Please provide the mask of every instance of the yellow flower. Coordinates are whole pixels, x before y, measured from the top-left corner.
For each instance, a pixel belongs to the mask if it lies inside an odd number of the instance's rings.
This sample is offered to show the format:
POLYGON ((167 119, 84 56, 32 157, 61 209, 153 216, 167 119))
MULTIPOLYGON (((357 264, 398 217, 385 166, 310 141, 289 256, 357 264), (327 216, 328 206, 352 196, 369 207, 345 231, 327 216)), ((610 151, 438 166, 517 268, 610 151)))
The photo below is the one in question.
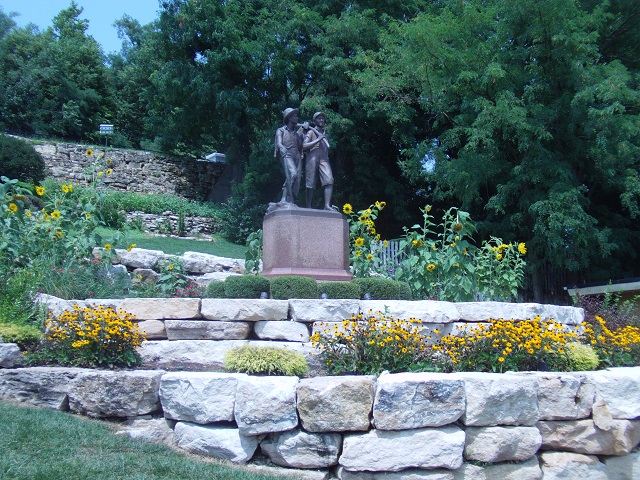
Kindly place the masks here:
POLYGON ((361 251, 359 250, 355 252, 355 256, 358 257, 361 255, 361 251))
POLYGON ((378 201, 375 201, 375 207, 379 209, 381 205, 382 204, 378 201))
POLYGON ((64 183, 61 187, 62 190, 64 194, 69 193, 69 187, 65 184, 64 183))
POLYGON ((386 247, 388 247, 389 244, 387 240, 384 240, 383 242, 383 246, 386 247))
POLYGON ((428 266, 427 264, 426 270, 429 271, 433 271, 436 267, 436 265, 432 263, 431 262, 428 266))
POLYGON ((351 205, 348 203, 343 206, 343 213, 348 215, 352 213, 353 210, 351 205))
POLYGON ((14 203, 10 203, 9 206, 9 210, 13 212, 16 212, 18 210, 18 206, 14 203))
POLYGON ((432 207, 429 205, 427 205, 425 209, 427 213, 431 211, 432 207))
POLYGON ((525 243, 519 243, 518 246, 518 252, 522 255, 526 254, 527 252, 526 246, 525 243))
POLYGON ((36 193, 39 197, 40 196, 44 195, 45 191, 44 187, 40 186, 39 186, 37 187, 36 188, 36 193))
POLYGON ((53 220, 57 220, 59 219, 61 215, 59 211, 58 210, 54 210, 51 214, 51 218, 55 219, 53 220))
POLYGON ((454 242, 455 243, 451 243, 450 246, 452 248, 456 246, 456 243, 454 242))
POLYGON ((137 246, 135 245, 137 244, 133 243, 127 248, 128 253, 129 252, 134 248, 137 246))
POLYGON ((107 169, 106 172, 107 175, 111 175, 113 172, 113 170, 111 169, 107 169))
POLYGON ((107 165, 111 165, 112 163, 112 162, 111 158, 107 158, 106 161, 107 165))
POLYGON ((73 192, 73 186, 71 183, 69 184, 68 185, 69 192, 73 192))
POLYGON ((169 265, 168 267, 168 271, 169 269, 170 271, 174 269, 174 266, 173 265, 169 265))
POLYGON ((91 217, 91 214, 89 213, 85 213, 85 217, 88 221, 91 217))
POLYGON ((87 149, 85 153, 86 153, 86 155, 90 157, 94 155, 94 153, 92 149, 87 149))
POLYGON ((498 254, 497 253, 496 258, 498 261, 502 260, 503 257, 502 254, 498 254))
POLYGON ((380 204, 379 209, 381 210, 385 208, 386 207, 386 203, 387 202, 384 201, 380 202, 380 204))
POLYGON ((32 215, 31 211, 26 211, 26 215, 27 217, 31 217, 32 215))
POLYGON ((423 246, 423 244, 422 240, 418 239, 419 240, 413 240, 412 243, 414 247, 419 247, 423 246))
POLYGON ((374 258, 373 254, 369 253, 366 258, 368 259, 366 260, 372 260, 374 258))
POLYGON ((63 235, 63 232, 61 230, 57 230, 55 233, 56 237, 60 239, 62 239, 63 235))
POLYGON ((112 247, 111 244, 108 243, 104 245, 104 249, 108 251, 111 250, 112 247))
POLYGON ((499 362, 501 363, 505 361, 505 358, 503 357, 499 357, 498 359, 498 363, 499 362))
POLYGON ((362 247, 364 244, 364 239, 362 237, 358 237, 355 241, 355 245, 359 247, 362 247))
POLYGON ((99 173, 98 171, 97 177, 99 178, 103 178, 101 177, 105 174, 103 173, 105 172, 101 171, 99 173))
POLYGON ((381 238, 380 234, 377 234, 375 238, 374 239, 375 242, 379 242, 381 238))

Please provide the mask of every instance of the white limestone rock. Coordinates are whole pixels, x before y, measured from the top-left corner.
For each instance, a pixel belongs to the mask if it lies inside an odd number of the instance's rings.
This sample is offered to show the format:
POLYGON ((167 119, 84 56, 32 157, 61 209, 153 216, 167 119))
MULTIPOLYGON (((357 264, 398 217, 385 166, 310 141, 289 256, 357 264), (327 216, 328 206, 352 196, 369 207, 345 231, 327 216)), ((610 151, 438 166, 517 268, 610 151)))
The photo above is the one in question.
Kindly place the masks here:
POLYGON ((603 460, 607 468, 608 480, 636 480, 640 478, 640 451, 635 451, 627 455, 616 457, 608 457, 603 460))
POLYGON ((606 466, 598 460, 598 457, 591 455, 584 455, 575 453, 561 452, 551 452, 543 452, 540 456, 540 464, 544 480, 609 480, 608 478, 606 466))
POLYGON ((304 432, 303 430, 298 429, 285 432, 270 434, 260 445, 262 453, 268 456, 274 464, 286 467, 308 469, 315 468, 327 468, 337 464, 342 444, 342 438, 340 434, 334 433, 321 434, 304 432))
POLYGON ((640 443, 640 420, 613 420, 606 430, 599 429, 592 419, 564 421, 542 421, 537 424, 543 439, 542 447, 546 450, 555 450, 568 451, 592 455, 626 455, 640 443))
POLYGON ((462 465, 465 436, 464 431, 454 425, 438 428, 429 428, 399 431, 390 431, 372 430, 363 434, 345 434, 343 442, 343 451, 338 462, 346 469, 350 471, 371 471, 376 472, 385 471, 396 472, 411 468, 436 468, 457 469, 462 465))
POLYGON ((535 425, 539 418, 539 412, 537 400, 538 386, 536 379, 532 377, 511 375, 473 372, 463 372, 451 376, 465 380, 466 400, 466 411, 462 418, 463 423, 468 426, 481 426, 514 425, 528 426, 535 425))
POLYGON ((353 315, 357 315, 359 308, 359 301, 354 299, 289 299, 288 302, 292 320, 299 322, 311 323, 316 322, 339 322, 345 319, 349 319, 353 315))
POLYGON ((238 378, 238 382, 234 414, 236 422, 240 431, 243 435, 257 435, 274 432, 281 432, 293 429, 298 425, 298 417, 296 409, 296 388, 298 384, 298 377, 260 377, 246 376, 238 378))
POLYGON ((147 340, 159 340, 167 338, 167 333, 165 329, 165 322, 158 320, 144 320, 137 323, 140 332, 143 332, 147 340))
POLYGON ((200 313, 200 299, 196 298, 126 298, 120 306, 120 309, 133 315, 139 320, 156 320, 179 319, 196 319, 201 318, 200 313))
POLYGON ((575 326, 580 324, 584 319, 584 309, 575 307, 530 303, 483 302, 456 302, 455 306, 459 312, 458 319, 469 322, 481 322, 490 319, 521 320, 531 320, 538 316, 543 320, 547 320, 552 319, 559 323, 575 326))
POLYGON ((453 471, 438 469, 434 470, 416 469, 409 469, 398 472, 351 472, 341 467, 337 471, 338 478, 341 480, 455 480, 453 471))
POLYGON ((194 279, 198 285, 206 288, 210 283, 220 281, 224 281, 227 277, 240 274, 228 271, 221 271, 219 272, 214 272, 208 273, 194 277, 194 279))
POLYGON ((255 323, 254 330, 255 334, 261 339, 266 340, 294 341, 301 342, 309 342, 309 331, 306 325, 302 323, 293 321, 259 321, 255 323))
POLYGON ((426 323, 439 323, 446 324, 457 321, 459 317, 458 312, 454 303, 448 302, 425 300, 412 301, 400 300, 362 300, 360 303, 360 311, 366 315, 374 314, 381 312, 396 319, 402 319, 407 320, 411 318, 419 319, 426 323))
POLYGON ((69 409, 74 412, 93 417, 132 417, 156 412, 160 410, 159 387, 160 379, 164 372, 156 370, 116 371, 89 370, 78 374, 69 386, 69 409))
POLYGON ((376 376, 333 376, 303 379, 299 382, 297 394, 298 411, 303 428, 307 431, 314 432, 365 431, 369 429, 371 412, 374 397, 376 376))
POLYGON ((245 299, 202 299, 201 312, 203 318, 209 320, 232 321, 239 321, 252 322, 262 320, 286 320, 288 315, 288 304, 287 300, 267 300, 245 299))
POLYGON ((12 402, 21 403, 58 410, 68 411, 69 407, 68 393, 71 382, 80 374, 92 370, 77 368, 55 367, 31 367, 23 368, 0 370, 0 399, 12 402))
POLYGON ((466 438, 464 456, 466 460, 494 463, 510 461, 525 461, 533 458, 543 442, 537 427, 469 427, 465 428, 466 438))
POLYGON ((115 434, 129 437, 133 439, 142 440, 154 443, 171 445, 173 442, 173 429, 170 427, 173 422, 169 421, 164 418, 143 418, 132 418, 117 427, 115 434))
POLYGON ((74 308, 74 304, 83 309, 86 306, 84 301, 76 300, 65 300, 46 294, 40 293, 35 296, 35 302, 46 307, 48 314, 56 318, 65 311, 73 312, 74 308))
POLYGON ((251 325, 247 322, 232 322, 201 320, 165 320, 165 325, 167 336, 169 340, 243 340, 247 338, 251 331, 251 325))
POLYGON ((431 373, 417 373, 383 374, 378 378, 373 409, 373 421, 376 428, 382 430, 402 430, 426 427, 436 427, 455 422, 465 413, 465 382, 461 379, 451 378, 449 374, 431 373))
POLYGON ((12 368, 22 366, 24 362, 23 354, 17 344, 13 343, 0 343, 0 368, 12 368))
POLYGON ((140 268, 151 269, 161 260, 165 258, 164 252, 157 250, 152 250, 137 248, 132 248, 131 250, 122 254, 120 258, 120 263, 131 269, 140 268))
POLYGON ((258 437, 243 435, 238 429, 230 427, 208 426, 199 425, 187 422, 177 422, 174 431, 174 441, 179 447, 192 453, 209 456, 239 464, 246 463, 254 455, 259 443, 258 437))
POLYGON ((213 255, 197 252, 185 252, 182 256, 182 266, 186 272, 200 274, 229 270, 244 271, 244 260, 221 257, 213 255))
POLYGON ((631 419, 640 418, 640 367, 632 367, 628 368, 612 368, 602 371, 589 372, 585 373, 587 381, 595 386, 596 398, 601 398, 607 406, 611 414, 614 419, 631 419))
POLYGON ((542 472, 539 465, 538 458, 535 456, 526 462, 494 464, 482 467, 472 464, 466 463, 454 472, 454 480, 542 480, 542 472))
POLYGON ((244 374, 207 372, 173 372, 162 375, 159 393, 165 418, 202 424, 234 420, 234 409, 238 379, 244 377, 244 374))

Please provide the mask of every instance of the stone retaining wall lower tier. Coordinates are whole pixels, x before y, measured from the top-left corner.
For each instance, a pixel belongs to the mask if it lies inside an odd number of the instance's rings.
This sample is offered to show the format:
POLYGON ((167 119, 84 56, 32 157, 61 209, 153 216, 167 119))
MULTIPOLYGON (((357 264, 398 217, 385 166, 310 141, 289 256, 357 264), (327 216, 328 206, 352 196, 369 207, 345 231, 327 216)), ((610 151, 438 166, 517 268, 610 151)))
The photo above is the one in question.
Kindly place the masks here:
POLYGON ((558 373, 542 372, 503 374, 469 373, 413 373, 305 378, 289 377, 260 377, 221 372, 105 371, 71 368, 36 367, 0 370, 0 399, 69 411, 93 417, 127 419, 130 426, 124 431, 131 436, 169 442, 186 451, 245 464, 257 456, 265 456, 277 466, 306 470, 306 479, 458 480, 462 479, 511 480, 555 479, 630 480, 640 478, 640 452, 635 450, 640 442, 640 368, 618 368, 595 372, 558 373))

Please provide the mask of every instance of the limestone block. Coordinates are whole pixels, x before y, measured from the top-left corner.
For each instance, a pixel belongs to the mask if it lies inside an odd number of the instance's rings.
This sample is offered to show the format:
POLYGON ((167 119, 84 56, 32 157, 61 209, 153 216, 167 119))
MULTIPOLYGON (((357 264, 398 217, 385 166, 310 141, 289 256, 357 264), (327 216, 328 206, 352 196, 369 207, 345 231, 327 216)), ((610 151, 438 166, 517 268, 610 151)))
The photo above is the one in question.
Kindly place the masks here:
POLYGON ((601 398, 607 406, 611 414, 614 419, 629 419, 640 418, 640 367, 633 367, 629 368, 613 368, 602 371, 589 372, 585 373, 588 382, 594 385, 596 393, 596 398, 601 398))
POLYGON ((380 430, 401 430, 428 427, 435 427, 452 423, 459 419, 465 411, 465 385, 462 379, 456 379, 447 374, 431 373, 401 373, 397 374, 383 374, 378 378, 373 409, 373 421, 376 428, 380 430))
POLYGON ((141 268, 152 269, 157 263, 165 257, 164 251, 156 250, 151 250, 138 248, 134 248, 127 252, 124 253, 121 258, 121 263, 130 269, 141 268))
POLYGON ((245 322, 230 322, 218 321, 196 320, 166 320, 165 324, 168 340, 241 340, 246 339, 251 331, 251 327, 249 323, 245 322))
POLYGON ((18 366, 22 366, 23 362, 23 355, 20 349, 17 344, 13 343, 0 343, 0 368, 13 368, 18 366))
POLYGON ((510 461, 523 461, 528 460, 535 456, 542 443, 542 437, 536 427, 466 427, 466 441, 464 455, 465 459, 475 461, 495 463, 510 461))
POLYGON ((402 319, 407 320, 411 318, 419 319, 426 323, 440 323, 447 324, 458 320, 459 316, 454 303, 448 302, 425 300, 412 301, 396 300, 362 300, 360 303, 360 311, 365 314, 381 312, 396 319, 402 319))
POLYGON ((454 472, 448 470, 438 469, 434 470, 414 469, 409 469, 398 472, 351 472, 341 467, 337 471, 338 478, 341 480, 455 480, 454 472))
POLYGON ((636 480, 640 478, 640 451, 635 451, 627 455, 616 457, 608 457, 604 459, 604 464, 607 466, 608 480, 636 480))
POLYGON ((86 306, 84 301, 76 300, 65 300, 46 294, 40 293, 35 296, 35 302, 46 307, 50 315, 56 318, 66 310, 72 312, 74 304, 78 305, 78 307, 83 308, 86 306))
POLYGON ((336 377, 320 377, 303 379, 299 382, 297 394, 298 406, 298 411, 303 428, 307 431, 314 432, 363 431, 369 430, 371 411, 374 397, 376 376, 338 376, 336 377))
POLYGON ((155 320, 178 319, 196 319, 201 318, 200 313, 200 299, 196 298, 127 298, 121 304, 120 309, 133 315, 139 320, 155 320))
POLYGON ((22 403, 59 410, 69 410, 68 394, 70 382, 80 374, 91 370, 77 368, 55 367, 32 367, 0 370, 0 399, 13 402, 22 403))
POLYGON ((436 428, 431 428, 397 431, 390 431, 372 430, 363 434, 346 434, 343 441, 343 451, 338 462, 346 469, 350 471, 388 471, 395 472, 411 468, 436 468, 457 469, 462 465, 465 434, 461 429, 455 426, 436 428))
POLYGON ((185 252, 182 256, 182 266, 184 270, 190 273, 202 274, 225 270, 229 270, 233 268, 237 270, 241 267, 244 269, 244 260, 221 257, 213 255, 197 252, 185 252))
POLYGON ((156 370, 118 371, 90 370, 78 374, 69 386, 69 407, 71 411, 94 417, 130 417, 152 413, 160 410, 159 387, 160 379, 164 372, 156 370))
POLYGON ((202 317, 208 320, 233 321, 285 320, 287 319, 288 313, 288 304, 287 300, 267 300, 245 299, 202 299, 202 304, 201 309, 202 317))
POLYGON ((218 281, 224 281, 228 276, 238 275, 238 273, 227 271, 223 271, 219 272, 214 272, 196 276, 195 279, 197 284, 201 286, 206 288, 210 283, 218 281))
POLYGON ((259 377, 247 376, 239 378, 238 383, 234 413, 235 419, 239 429, 243 435, 259 435, 265 433, 286 431, 295 428, 298 424, 298 417, 296 409, 296 388, 298 384, 298 377, 259 377))
POLYGON ((538 458, 535 456, 526 462, 514 463, 506 463, 489 465, 482 467, 472 464, 466 463, 454 472, 454 480, 542 480, 542 472, 539 465, 538 458))
POLYGON ((177 422, 174 431, 174 441, 179 447, 192 453, 210 456, 236 463, 246 463, 254 454, 259 442, 258 437, 243 435, 238 429, 230 427, 206 426, 185 422, 177 422))
POLYGON ((138 322, 139 331, 144 332, 146 340, 159 339, 167 339, 167 333, 165 329, 165 322, 158 320, 145 320, 138 322))
POLYGON ((203 424, 224 421, 233 421, 235 401, 238 379, 245 376, 244 374, 230 373, 200 372, 177 372, 164 374, 161 379, 159 393, 165 417, 171 419, 203 424))
POLYGON ((561 452, 545 452, 540 455, 540 463, 544 480, 608 480, 608 477, 605 465, 599 461, 597 457, 592 455, 583 455, 575 453, 561 452))
POLYGON ((300 322, 310 323, 318 321, 323 322, 339 322, 345 319, 349 319, 353 315, 357 315, 359 308, 359 301, 354 299, 290 299, 288 302, 292 320, 300 322))
POLYGON ((342 438, 340 434, 334 433, 328 434, 310 433, 298 429, 285 432, 270 434, 260 445, 262 453, 268 456, 273 463, 281 466, 295 468, 327 468, 337 464, 338 460, 338 455, 342 445, 342 438))
POLYGON ((484 302, 458 302, 454 304, 459 313, 458 318, 461 320, 471 322, 478 322, 485 321, 489 319, 524 320, 534 319, 536 316, 540 316, 542 320, 547 320, 552 319, 559 323, 566 325, 579 325, 584 320, 584 312, 582 308, 542 304, 528 303, 484 302))
POLYGON ((627 454, 640 443, 640 420, 613 420, 608 430, 599 429, 592 419, 563 421, 542 421, 537 424, 543 439, 542 449, 568 451, 592 455, 623 455, 627 454))
POLYGON ((309 342, 309 332, 307 326, 303 323, 292 321, 257 321, 254 327, 254 331, 259 339, 270 340, 294 341, 303 342, 309 342))
POLYGON ((170 425, 171 422, 163 418, 135 418, 127 421, 117 427, 115 434, 125 436, 134 439, 142 440, 154 443, 161 443, 171 445, 173 442, 173 430, 170 425))
POLYGON ((468 426, 522 425, 527 426, 533 425, 538 421, 539 415, 537 400, 537 382, 535 378, 511 375, 471 372, 466 372, 452 375, 465 381, 466 399, 466 411, 462 418, 463 423, 468 426))

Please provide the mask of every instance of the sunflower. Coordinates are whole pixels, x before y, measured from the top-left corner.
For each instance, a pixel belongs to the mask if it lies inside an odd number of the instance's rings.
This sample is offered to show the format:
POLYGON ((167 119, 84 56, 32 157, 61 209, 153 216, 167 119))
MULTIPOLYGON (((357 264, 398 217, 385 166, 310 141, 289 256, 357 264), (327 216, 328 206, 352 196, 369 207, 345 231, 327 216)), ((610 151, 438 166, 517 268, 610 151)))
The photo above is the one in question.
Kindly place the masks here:
POLYGON ((370 261, 371 260, 374 258, 373 254, 369 253, 366 258, 370 261))
POLYGON ((436 268, 435 264, 431 263, 428 266, 427 264, 426 270, 428 271, 432 271, 436 268))
POLYGON ((55 219, 53 220, 58 220, 60 218, 61 214, 58 210, 54 210, 51 214, 51 218, 55 219))
POLYGON ((61 187, 61 189, 65 194, 70 192, 68 191, 70 191, 68 186, 65 184, 64 183, 61 187))
POLYGON ((87 156, 91 157, 95 154, 94 153, 92 149, 87 149, 86 152, 85 152, 87 156))
POLYGON ((518 247, 518 252, 522 255, 526 254, 527 252, 526 246, 525 243, 519 243, 517 249, 518 247))
POLYGON ((356 246, 361 247, 364 245, 364 239, 362 237, 358 237, 354 242, 356 246))
POLYGON ((9 206, 9 210, 12 212, 16 212, 18 210, 18 206, 14 203, 10 203, 9 206))
POLYGON ((108 251, 111 250, 112 246, 111 248, 111 244, 108 243, 104 245, 104 249, 108 251))
POLYGON ((343 212, 344 214, 349 215, 351 214, 353 210, 351 204, 348 203, 343 206, 343 212))

